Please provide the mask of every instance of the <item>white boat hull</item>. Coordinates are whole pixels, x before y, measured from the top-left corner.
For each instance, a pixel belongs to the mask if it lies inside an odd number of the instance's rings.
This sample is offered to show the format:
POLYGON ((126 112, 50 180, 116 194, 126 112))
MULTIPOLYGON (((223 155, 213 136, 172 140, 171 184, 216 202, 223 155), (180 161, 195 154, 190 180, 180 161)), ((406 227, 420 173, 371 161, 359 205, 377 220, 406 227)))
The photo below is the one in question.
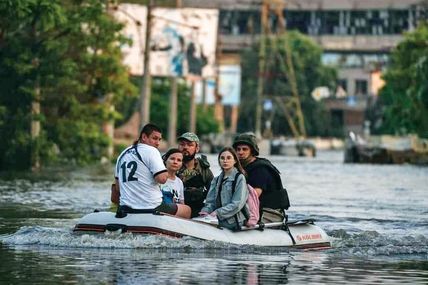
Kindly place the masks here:
POLYGON ((328 248, 332 245, 330 238, 322 229, 315 225, 310 221, 300 221, 287 223, 287 227, 281 226, 281 223, 277 223, 267 224, 263 230, 257 229, 252 229, 244 227, 242 231, 232 231, 224 228, 220 228, 216 225, 199 220, 190 220, 167 215, 149 214, 128 214, 123 218, 116 218, 115 213, 109 212, 94 212, 83 217, 79 220, 74 229, 74 232, 100 232, 121 230, 123 232, 128 232, 145 234, 166 235, 176 237, 188 236, 204 240, 224 242, 233 244, 278 247, 317 248, 328 248))

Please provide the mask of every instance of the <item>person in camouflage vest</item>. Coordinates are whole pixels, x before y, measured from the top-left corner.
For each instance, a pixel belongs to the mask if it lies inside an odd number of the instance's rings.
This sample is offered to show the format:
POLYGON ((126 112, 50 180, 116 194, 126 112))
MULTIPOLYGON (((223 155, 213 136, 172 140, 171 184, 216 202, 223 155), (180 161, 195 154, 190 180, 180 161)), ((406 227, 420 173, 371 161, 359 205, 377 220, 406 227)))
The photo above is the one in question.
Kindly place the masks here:
POLYGON ((184 187, 184 196, 185 204, 191 207, 192 211, 192 217, 197 217, 202 208, 213 177, 213 173, 210 169, 210 165, 205 155, 201 155, 200 157, 195 157, 199 150, 199 139, 197 135, 190 132, 186 132, 177 139, 178 143, 178 148, 183 154, 183 167, 177 172, 177 176, 183 181, 184 187))

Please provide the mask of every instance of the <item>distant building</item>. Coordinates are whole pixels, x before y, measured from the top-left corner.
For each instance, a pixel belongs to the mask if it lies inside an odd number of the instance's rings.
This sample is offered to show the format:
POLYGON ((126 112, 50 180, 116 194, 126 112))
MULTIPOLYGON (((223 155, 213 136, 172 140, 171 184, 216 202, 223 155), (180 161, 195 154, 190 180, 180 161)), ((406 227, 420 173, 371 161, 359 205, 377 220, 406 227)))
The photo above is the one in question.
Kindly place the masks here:
MULTIPOLYGON (((391 49, 401 41, 403 32, 412 31, 420 20, 428 19, 428 0, 304 0, 290 1, 284 0, 285 4, 284 15, 288 30, 297 30, 313 38, 324 50, 323 63, 337 66, 339 73, 337 99, 328 99, 327 104, 336 120, 342 121, 345 133, 351 130, 358 133, 362 132, 365 118, 364 113, 370 98, 377 95, 378 90, 382 85, 379 74, 387 62, 391 49)), ((229 60, 243 48, 250 46, 254 43, 261 31, 260 8, 263 0, 238 0, 234 1, 222 0, 199 1, 182 0, 183 7, 215 8, 220 10, 219 29, 220 40, 223 57, 229 60)), ((278 21, 272 14, 270 21, 273 30, 277 29, 278 21)))

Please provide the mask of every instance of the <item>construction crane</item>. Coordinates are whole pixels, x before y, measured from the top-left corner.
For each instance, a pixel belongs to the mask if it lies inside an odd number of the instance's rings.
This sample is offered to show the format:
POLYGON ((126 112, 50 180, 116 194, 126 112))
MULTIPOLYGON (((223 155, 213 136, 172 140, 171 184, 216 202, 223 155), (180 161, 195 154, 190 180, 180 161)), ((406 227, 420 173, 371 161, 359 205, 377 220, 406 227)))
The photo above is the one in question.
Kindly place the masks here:
POLYGON ((291 96, 271 96, 281 108, 285 116, 291 131, 294 137, 301 139, 306 137, 306 133, 303 113, 301 107, 296 78, 293 64, 290 44, 288 39, 285 20, 283 12, 287 2, 283 0, 263 0, 261 4, 261 30, 259 54, 259 71, 257 91, 256 124, 256 135, 260 136, 261 132, 262 102, 265 96, 264 89, 266 74, 270 74, 268 63, 274 61, 278 66, 281 72, 290 84, 291 96), (278 20, 278 27, 275 34, 273 33, 269 23, 269 18, 271 11, 275 14, 278 20), (284 44, 285 54, 285 60, 279 50, 279 38, 285 38, 284 44), (270 43, 271 51, 267 57, 266 50, 268 41, 270 43))

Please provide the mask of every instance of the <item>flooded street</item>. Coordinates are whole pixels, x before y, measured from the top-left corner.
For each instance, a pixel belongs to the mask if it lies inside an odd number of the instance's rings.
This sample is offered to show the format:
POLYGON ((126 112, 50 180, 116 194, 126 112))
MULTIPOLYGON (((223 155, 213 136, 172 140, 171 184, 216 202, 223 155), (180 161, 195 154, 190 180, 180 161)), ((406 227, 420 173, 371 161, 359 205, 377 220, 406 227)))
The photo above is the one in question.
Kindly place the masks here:
MULTIPOLYGON (((282 173, 282 177, 289 194, 292 206, 288 212, 290 220, 310 217, 334 239, 332 249, 321 251, 307 251, 234 245, 202 241, 192 238, 174 239, 165 237, 124 234, 77 235, 72 233, 72 229, 78 218, 97 209, 108 209, 113 169, 112 165, 102 167, 65 171, 55 171, 38 175, 23 174, 0 178, 0 252, 2 259, 0 267, 0 284, 41 284, 76 283, 83 284, 223 284, 301 284, 305 283, 330 284, 404 284, 428 284, 428 168, 409 165, 377 165, 343 164, 343 153, 338 151, 319 152, 315 159, 294 157, 275 156, 269 157, 282 173)), ((215 176, 220 172, 215 155, 209 156, 215 176)))

